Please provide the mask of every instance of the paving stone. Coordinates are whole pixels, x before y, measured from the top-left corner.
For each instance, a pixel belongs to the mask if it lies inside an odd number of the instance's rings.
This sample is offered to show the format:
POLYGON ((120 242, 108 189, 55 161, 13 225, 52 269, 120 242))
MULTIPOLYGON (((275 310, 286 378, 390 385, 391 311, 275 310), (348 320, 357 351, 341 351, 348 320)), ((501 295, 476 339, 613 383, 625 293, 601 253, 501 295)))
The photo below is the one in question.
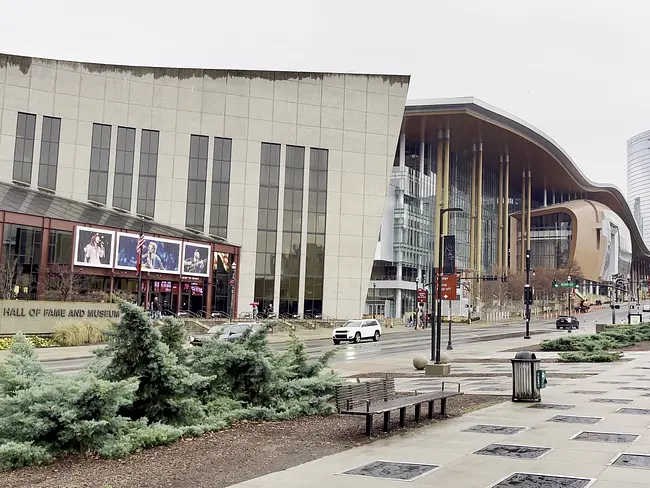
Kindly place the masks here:
POLYGON ((576 416, 559 415, 555 415, 546 421, 553 422, 565 423, 588 424, 595 424, 601 421, 603 419, 600 417, 576 416))
POLYGON ((564 410, 568 410, 576 407, 574 406, 576 405, 558 404, 553 404, 537 403, 528 407, 528 408, 539 409, 547 409, 564 410))
POLYGON ((650 469, 650 455, 630 454, 622 454, 611 464, 614 466, 626 467, 637 468, 643 468, 650 469))
POLYGON ((491 444, 475 452, 473 454, 498 456, 522 459, 535 459, 549 452, 552 448, 530 446, 526 446, 502 444, 491 444))
POLYGON ((619 443, 630 443, 636 440, 640 436, 633 434, 600 432, 584 431, 575 436, 573 440, 578 440, 594 442, 619 443))
POLYGON ((491 434, 514 435, 526 429, 525 427, 515 427, 496 425, 492 425, 478 424, 462 431, 464 432, 485 433, 491 434))
POLYGON ((569 477, 552 475, 525 473, 515 473, 504 480, 492 486, 491 488, 586 488, 593 480, 586 478, 569 477))
POLYGON ((360 476, 407 481, 419 477, 440 467, 436 465, 413 463, 379 461, 375 461, 366 465, 346 471, 342 474, 360 476))
POLYGON ((650 415, 650 409, 636 408, 623 407, 616 410, 615 413, 631 414, 638 415, 650 415))
POLYGON ((607 393, 607 391, 589 390, 575 390, 570 392, 570 393, 575 394, 596 395, 601 395, 607 393))
POLYGON ((607 398, 595 398, 590 400, 590 402, 597 403, 603 403, 622 404, 628 404, 633 402, 633 400, 629 399, 607 398))

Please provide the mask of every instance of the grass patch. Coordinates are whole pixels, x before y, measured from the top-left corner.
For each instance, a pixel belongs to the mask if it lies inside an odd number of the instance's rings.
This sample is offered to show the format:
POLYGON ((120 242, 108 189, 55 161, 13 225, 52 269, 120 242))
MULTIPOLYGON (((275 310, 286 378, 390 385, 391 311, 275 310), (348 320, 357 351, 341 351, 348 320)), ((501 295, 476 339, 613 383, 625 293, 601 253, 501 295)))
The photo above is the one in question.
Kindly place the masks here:
POLYGON ((77 346, 102 343, 107 341, 107 333, 110 329, 112 325, 109 321, 95 321, 91 322, 79 320, 68 320, 57 323, 53 330, 53 339, 55 343, 61 346, 77 346))
POLYGON ((560 360, 566 362, 611 362, 620 358, 620 354, 613 351, 632 346, 637 343, 650 340, 650 324, 645 323, 638 325, 623 325, 616 328, 607 330, 599 334, 565 336, 551 340, 542 341, 540 345, 543 351, 559 352, 560 360))

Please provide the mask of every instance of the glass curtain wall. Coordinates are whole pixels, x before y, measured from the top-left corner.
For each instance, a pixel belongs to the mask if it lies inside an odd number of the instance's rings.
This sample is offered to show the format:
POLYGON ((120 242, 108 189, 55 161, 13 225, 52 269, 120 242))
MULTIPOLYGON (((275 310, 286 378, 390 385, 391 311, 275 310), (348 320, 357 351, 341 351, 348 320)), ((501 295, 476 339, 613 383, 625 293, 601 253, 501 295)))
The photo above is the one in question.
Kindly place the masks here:
POLYGON ((38 276, 41 256, 42 234, 41 228, 12 224, 4 224, 4 235, 2 251, 3 261, 2 265, 5 276, 2 284, 3 288, 2 293, 9 299, 36 299, 38 276))
POLYGON ((531 217, 531 267, 537 267, 555 269, 561 269, 567 266, 570 252, 572 237, 572 220, 570 216, 562 211, 554 214, 531 217))
POLYGON ((298 313, 300 270, 300 259, 302 244, 301 239, 304 181, 304 159, 305 151, 304 147, 286 146, 286 161, 283 218, 282 253, 280 287, 280 296, 279 311, 280 315, 288 315, 292 317, 298 313))
POLYGON ((276 247, 278 212, 280 160, 280 144, 261 143, 261 152, 258 220, 254 299, 258 304, 259 311, 267 312, 273 305, 276 255, 276 247))
POLYGON ((325 249, 326 213, 327 199, 328 150, 318 149, 311 148, 310 152, 309 179, 308 210, 306 261, 306 271, 304 309, 305 316, 316 316, 322 313, 325 249))

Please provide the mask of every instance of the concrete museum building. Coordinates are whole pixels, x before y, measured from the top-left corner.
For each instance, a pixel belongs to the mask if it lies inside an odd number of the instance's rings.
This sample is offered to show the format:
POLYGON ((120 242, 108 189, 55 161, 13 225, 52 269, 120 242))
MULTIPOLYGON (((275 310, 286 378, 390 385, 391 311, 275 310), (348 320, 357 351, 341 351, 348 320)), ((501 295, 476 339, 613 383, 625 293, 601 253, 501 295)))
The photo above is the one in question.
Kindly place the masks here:
POLYGON ((446 215, 443 232, 456 234, 458 270, 485 274, 497 268, 522 269, 521 250, 532 249, 533 264, 560 267, 570 259, 580 261, 589 287, 611 280, 614 273, 645 275, 650 254, 620 191, 589 182, 562 149, 549 138, 522 121, 472 98, 406 102, 409 76, 241 71, 118 66, 42 59, 0 54, 0 230, 3 263, 15 258, 28 281, 20 298, 41 299, 44 270, 51 263, 69 264, 75 272, 95 277, 93 286, 105 291, 137 292, 136 249, 141 228, 145 234, 144 287, 146 302, 157 297, 171 309, 205 315, 249 311, 253 302, 282 314, 350 318, 372 309, 397 317, 414 307, 417 282, 426 283, 437 229, 436 216, 441 207, 461 207, 463 212, 446 215))

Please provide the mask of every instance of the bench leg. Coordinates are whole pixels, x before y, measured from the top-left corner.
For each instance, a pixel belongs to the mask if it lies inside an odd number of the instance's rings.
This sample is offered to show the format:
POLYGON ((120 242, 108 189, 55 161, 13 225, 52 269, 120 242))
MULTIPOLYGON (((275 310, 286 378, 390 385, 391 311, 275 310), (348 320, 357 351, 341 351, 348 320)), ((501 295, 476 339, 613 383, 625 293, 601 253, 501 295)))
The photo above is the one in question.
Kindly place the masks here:
POLYGON ((428 419, 433 419, 434 413, 433 411, 434 407, 434 401, 429 401, 428 404, 428 419))
POLYGON ((415 407, 415 422, 419 422, 420 421, 421 411, 421 404, 416 404, 415 407))
POLYGON ((447 415, 446 410, 446 406, 447 398, 443 398, 442 400, 441 398, 441 415, 445 416, 447 415))
POLYGON ((384 423, 383 430, 385 433, 389 432, 390 428, 390 411, 386 411, 388 412, 384 412, 384 423))
POLYGON ((369 438, 372 434, 373 424, 373 415, 366 415, 366 434, 369 438))
POLYGON ((406 407, 404 407, 400 409, 400 417, 399 424, 401 428, 403 428, 405 427, 405 423, 406 407))

